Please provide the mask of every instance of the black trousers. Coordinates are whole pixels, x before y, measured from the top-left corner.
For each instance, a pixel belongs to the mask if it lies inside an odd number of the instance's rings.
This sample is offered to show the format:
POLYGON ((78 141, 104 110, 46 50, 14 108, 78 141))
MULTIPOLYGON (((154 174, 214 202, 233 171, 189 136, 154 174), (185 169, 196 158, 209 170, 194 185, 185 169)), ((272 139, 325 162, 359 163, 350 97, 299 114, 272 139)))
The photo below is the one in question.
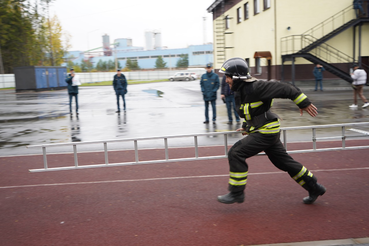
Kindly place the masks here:
POLYGON ((317 180, 302 164, 294 160, 286 151, 280 140, 280 133, 269 134, 255 133, 251 133, 246 137, 236 142, 228 152, 228 157, 230 168, 230 173, 229 190, 234 193, 243 192, 246 186, 248 169, 247 158, 251 157, 263 151, 265 152, 269 159, 277 168, 286 172, 298 183, 307 190, 315 184, 317 180))

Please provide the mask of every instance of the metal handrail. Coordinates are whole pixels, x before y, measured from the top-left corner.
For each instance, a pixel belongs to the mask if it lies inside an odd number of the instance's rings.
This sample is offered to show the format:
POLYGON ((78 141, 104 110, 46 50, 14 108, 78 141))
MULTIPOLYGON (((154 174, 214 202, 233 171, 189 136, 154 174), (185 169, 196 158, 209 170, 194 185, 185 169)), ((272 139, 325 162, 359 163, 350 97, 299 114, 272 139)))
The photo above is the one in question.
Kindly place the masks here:
POLYGON ((318 32, 322 32, 320 37, 322 37, 339 27, 345 24, 349 21, 353 19, 355 19, 355 11, 353 8, 352 4, 330 17, 303 33, 303 35, 309 34, 313 36, 317 36, 314 34, 318 32), (343 18, 340 20, 342 21, 337 23, 337 19, 340 19, 338 18, 343 18), (325 30, 328 25, 329 27, 328 31, 326 30, 325 30))
MULTIPOLYGON (((316 41, 318 39, 310 35, 290 35, 292 36, 284 37, 282 39, 282 48, 284 47, 284 43, 291 43, 292 45, 292 50, 286 49, 288 50, 282 50, 281 54, 293 54, 301 52, 301 50, 305 48, 316 41)), ((336 61, 330 60, 326 60, 327 62, 332 63, 339 62, 352 63, 354 60, 354 58, 344 53, 330 45, 323 43, 311 50, 310 53, 316 54, 319 58, 321 53, 325 53, 327 57, 332 57, 336 59, 336 61)))
MULTIPOLYGON (((81 169, 105 167, 111 167, 142 164, 150 164, 168 162, 190 161, 199 160, 221 159, 228 157, 228 135, 241 132, 233 131, 227 132, 217 132, 193 134, 163 136, 157 137, 147 137, 123 139, 103 140, 99 141, 79 142, 47 144, 27 146, 27 148, 32 148, 41 147, 43 154, 44 168, 38 169, 30 169, 29 172, 37 172, 81 169), (108 158, 108 151, 107 144, 115 142, 128 142, 130 141, 134 141, 135 160, 134 162, 114 163, 109 163, 108 158), (73 166, 59 167, 48 168, 46 148, 53 147, 58 147, 61 146, 73 146, 74 164, 73 166), (165 147, 165 159, 159 160, 139 161, 138 148, 138 141, 145 140, 154 140, 156 139, 163 139, 165 147), (105 164, 81 165, 78 164, 77 145, 100 144, 102 143, 104 147, 105 164), (193 137, 194 139, 195 157, 170 159, 168 151, 169 150, 168 143, 168 139, 173 138, 182 138, 185 137, 193 137), (218 135, 224 135, 224 154, 216 156, 212 156, 200 157, 198 151, 199 146, 198 143, 198 137, 203 136, 215 136, 218 135)), ((369 148, 369 146, 364 146, 346 147, 345 142, 346 138, 367 137, 366 135, 346 136, 346 127, 351 126, 356 126, 369 125, 369 122, 362 122, 360 123, 350 123, 325 125, 305 126, 289 127, 281 128, 284 145, 287 151, 287 131, 296 130, 312 129, 312 142, 313 144, 312 149, 298 150, 288 151, 288 153, 301 153, 349 149, 355 148, 356 149, 369 148), (325 148, 317 149, 316 144, 317 140, 337 139, 338 138, 342 140, 342 147, 330 148, 325 148), (317 138, 316 129, 332 128, 335 127, 341 127, 341 136, 325 137, 317 138)))

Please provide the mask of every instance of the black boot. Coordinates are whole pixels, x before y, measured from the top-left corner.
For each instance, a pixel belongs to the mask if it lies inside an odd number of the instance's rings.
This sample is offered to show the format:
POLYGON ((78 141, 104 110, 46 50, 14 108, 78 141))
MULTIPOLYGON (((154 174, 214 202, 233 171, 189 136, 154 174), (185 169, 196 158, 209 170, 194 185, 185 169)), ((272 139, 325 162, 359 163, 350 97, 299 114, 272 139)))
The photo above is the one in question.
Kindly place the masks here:
POLYGON ((232 204, 236 202, 239 203, 243 203, 244 201, 244 193, 231 193, 230 191, 230 193, 220 196, 218 196, 218 201, 225 204, 232 204))
POLYGON ((318 183, 315 183, 313 187, 309 190, 309 196, 304 198, 303 199, 303 203, 306 204, 310 204, 314 203, 318 196, 321 196, 326 192, 326 188, 322 185, 318 183))

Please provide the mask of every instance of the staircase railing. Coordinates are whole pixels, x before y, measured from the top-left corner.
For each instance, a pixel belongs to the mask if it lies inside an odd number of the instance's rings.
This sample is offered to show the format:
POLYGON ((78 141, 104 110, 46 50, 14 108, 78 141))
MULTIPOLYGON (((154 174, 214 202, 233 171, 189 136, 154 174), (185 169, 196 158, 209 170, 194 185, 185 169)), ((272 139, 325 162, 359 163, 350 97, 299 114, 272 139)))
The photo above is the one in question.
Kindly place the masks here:
MULTIPOLYGON (((328 63, 346 63, 351 64, 356 63, 360 63, 352 57, 329 45, 325 43, 323 43, 308 52, 313 55, 328 63)), ((303 49, 313 43, 318 39, 310 35, 291 35, 281 39, 281 51, 282 55, 294 54, 298 54, 303 49)), ((361 63, 361 67, 367 71, 369 71, 369 66, 361 63)))
POLYGON ((344 9, 320 23, 303 33, 302 35, 310 35, 318 39, 319 39, 330 33, 351 20, 356 18, 355 11, 352 4, 344 9))
MULTIPOLYGON (((282 38, 281 41, 281 51, 282 55, 293 54, 299 53, 303 49, 313 43, 317 40, 317 38, 307 34, 301 35, 294 35, 282 38)), ((354 60, 354 58, 327 44, 324 43, 311 50, 308 52, 330 63, 352 63, 354 60)))

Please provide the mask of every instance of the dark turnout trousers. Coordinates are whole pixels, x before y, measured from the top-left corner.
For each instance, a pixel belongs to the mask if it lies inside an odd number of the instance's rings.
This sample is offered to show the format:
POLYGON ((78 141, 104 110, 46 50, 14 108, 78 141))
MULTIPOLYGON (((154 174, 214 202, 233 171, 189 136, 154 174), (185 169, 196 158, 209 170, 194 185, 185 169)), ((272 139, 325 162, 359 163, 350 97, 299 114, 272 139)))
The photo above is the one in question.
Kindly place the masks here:
POLYGON ((229 151, 228 154, 228 158, 230 166, 230 170, 229 189, 231 193, 243 193, 247 182, 248 170, 248 166, 246 159, 264 151, 270 160, 277 168, 286 172, 298 183, 304 188, 309 191, 313 188, 317 181, 313 174, 309 171, 300 163, 294 160, 286 151, 280 140, 280 133, 264 134, 256 132, 251 134, 235 143, 229 151))

